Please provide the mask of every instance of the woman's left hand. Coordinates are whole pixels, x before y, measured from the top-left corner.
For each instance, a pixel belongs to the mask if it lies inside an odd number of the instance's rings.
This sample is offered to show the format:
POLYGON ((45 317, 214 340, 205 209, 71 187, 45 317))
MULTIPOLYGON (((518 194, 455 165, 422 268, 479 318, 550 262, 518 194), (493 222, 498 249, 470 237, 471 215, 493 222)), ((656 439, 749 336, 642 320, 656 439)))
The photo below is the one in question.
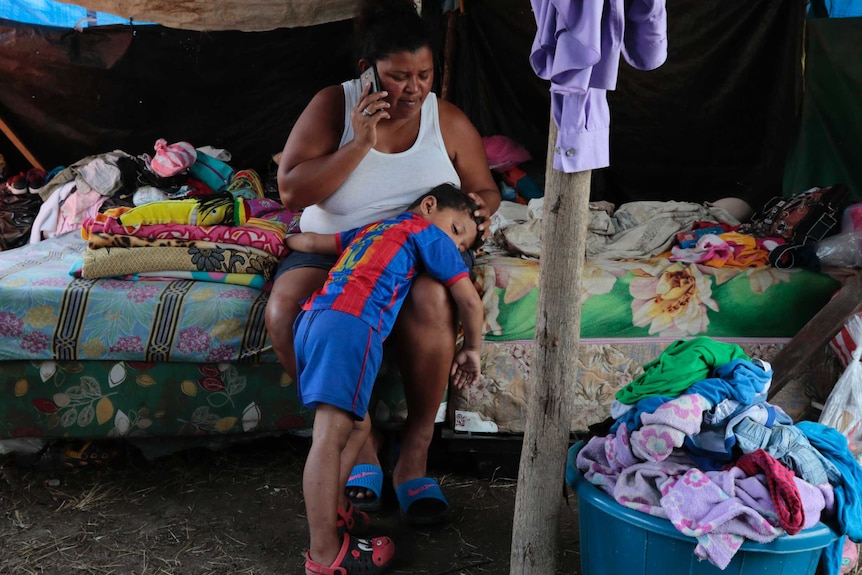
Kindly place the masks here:
POLYGON ((482 223, 478 224, 478 229, 484 241, 490 233, 489 227, 490 225, 490 218, 491 214, 489 209, 482 196, 476 192, 471 192, 467 195, 477 204, 478 208, 474 213, 474 215, 482 219, 482 223))

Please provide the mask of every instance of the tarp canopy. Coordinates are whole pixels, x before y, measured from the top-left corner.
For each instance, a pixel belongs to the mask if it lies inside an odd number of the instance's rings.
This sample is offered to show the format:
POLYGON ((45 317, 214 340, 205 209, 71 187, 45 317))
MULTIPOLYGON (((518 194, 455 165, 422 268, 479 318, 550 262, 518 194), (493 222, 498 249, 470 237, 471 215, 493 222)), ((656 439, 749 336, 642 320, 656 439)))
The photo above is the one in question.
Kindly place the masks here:
POLYGON ((81 28, 87 26, 130 24, 130 20, 111 13, 101 12, 78 5, 69 4, 53 0, 15 0, 17 1, 0 3, 0 18, 22 23, 69 28, 81 28))
MULTIPOLYGON (((304 15, 302 21, 333 18, 332 22, 255 32, 182 30, 163 26, 103 26, 76 31, 0 20, 0 115, 47 168, 72 163, 85 156, 120 149, 132 154, 150 153, 157 138, 225 148, 233 153, 235 167, 271 170, 271 155, 280 151, 298 115, 318 89, 357 75, 349 17, 356 3, 319 0, 287 2, 191 0, 181 2, 82 0, 86 9, 111 11, 143 5, 193 12, 201 19, 216 14, 235 23, 248 16, 276 27, 279 19, 263 5, 304 15), (228 16, 231 5, 243 14, 228 16)), ((781 191, 783 167, 801 107, 801 57, 804 2, 667 0, 670 43, 667 63, 653 72, 638 72, 623 63, 617 90, 609 94, 611 109, 611 167, 594 172, 593 196, 618 203, 638 199, 710 200, 726 196, 742 196, 754 205, 781 191)), ((482 136, 504 134, 527 146, 540 173, 544 172, 550 104, 548 83, 537 78, 527 62, 536 26, 528 0, 468 0, 465 13, 454 16, 455 43, 450 98, 469 115, 482 136)), ((439 46, 437 80, 441 79, 447 23, 440 0, 424 0, 423 11, 436 25, 439 46)), ((15 149, 0 136, 0 152, 15 164, 15 149)), ((134 18, 166 22, 163 15, 135 10, 134 18)))
POLYGON ((180 1, 173 0, 77 0, 73 2, 92 10, 102 11, 137 21, 155 21, 166 27, 202 31, 232 30, 249 31, 266 31, 281 28, 300 27, 326 23, 353 18, 356 13, 359 3, 354 0, 187 0, 180 1))

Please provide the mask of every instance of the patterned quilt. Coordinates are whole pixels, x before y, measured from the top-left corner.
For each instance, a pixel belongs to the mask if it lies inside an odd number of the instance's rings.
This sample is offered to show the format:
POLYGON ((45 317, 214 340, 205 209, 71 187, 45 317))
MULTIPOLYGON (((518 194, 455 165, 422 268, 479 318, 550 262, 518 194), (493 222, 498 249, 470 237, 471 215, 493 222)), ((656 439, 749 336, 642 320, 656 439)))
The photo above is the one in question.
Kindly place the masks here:
MULTIPOLYGON (((584 265, 581 294, 581 338, 598 338, 685 337, 699 335, 736 338, 751 337, 791 337, 820 310, 840 286, 840 282, 827 275, 802 269, 780 270, 770 267, 721 269, 704 265, 672 262, 664 257, 644 260, 588 260, 584 265)), ((490 341, 511 341, 534 338, 539 276, 539 261, 499 255, 481 257, 475 270, 477 287, 482 295, 485 309, 485 340, 490 341)))
POLYGON ((276 363, 275 355, 269 350, 263 315, 269 293, 253 287, 212 281, 194 281, 186 279, 129 281, 109 278, 87 279, 72 276, 68 273, 80 260, 87 244, 76 234, 72 233, 0 254, 0 360, 104 360, 194 362, 226 362, 249 361, 276 363))

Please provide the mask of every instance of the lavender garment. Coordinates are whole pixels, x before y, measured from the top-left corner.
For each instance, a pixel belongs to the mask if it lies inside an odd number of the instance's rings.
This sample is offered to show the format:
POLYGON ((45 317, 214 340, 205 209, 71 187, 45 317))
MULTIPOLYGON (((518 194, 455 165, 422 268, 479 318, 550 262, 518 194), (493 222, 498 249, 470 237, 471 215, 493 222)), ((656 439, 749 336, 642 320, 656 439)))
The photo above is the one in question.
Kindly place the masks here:
MULTIPOLYGON (((698 543, 694 553, 724 570, 746 538, 759 542, 767 542, 784 533, 779 523, 764 474, 747 476, 740 468, 734 467, 726 471, 704 472, 696 468, 689 469, 678 481, 668 486, 660 504, 667 517, 681 533, 697 538, 698 543)), ((822 490, 797 477, 794 481, 800 496, 805 513, 803 528, 809 528, 818 523, 830 498, 822 490)))
POLYGON ((682 451, 678 450, 661 462, 640 462, 625 469, 618 476, 612 495, 619 504, 643 513, 666 519, 667 515, 661 504, 662 498, 667 495, 679 479, 693 467, 691 461, 682 451))
POLYGON ((667 458, 674 449, 682 446, 686 437, 696 435, 700 432, 703 414, 712 405, 704 398, 697 394, 685 394, 663 404, 652 413, 641 413, 642 426, 631 433, 631 446, 633 454, 640 459, 652 461, 661 461, 667 458))
POLYGON ((674 526, 682 533, 696 538, 698 543, 695 549, 695 555, 712 563, 721 569, 725 569, 746 538, 762 543, 771 541, 783 533, 782 529, 773 526, 756 510, 746 505, 737 497, 732 497, 701 470, 692 468, 674 484, 666 496, 662 498, 661 504, 674 526))
POLYGON ((551 81, 552 113, 559 130, 554 152, 554 168, 568 173, 609 166, 608 143, 610 116, 605 90, 615 90, 621 53, 634 68, 651 71, 661 65, 667 58, 667 18, 664 0, 530 0, 538 28, 530 53, 530 64, 539 77, 551 81))
MULTIPOLYGON (((747 476, 739 467, 733 467, 726 471, 717 471, 707 472, 706 475, 731 497, 736 497, 745 505, 752 508, 762 515, 774 526, 780 526, 765 476, 761 472, 753 476, 747 476)), ((805 514, 805 520, 802 528, 806 529, 812 527, 818 523, 823 515, 827 504, 827 497, 831 499, 822 488, 811 484, 796 476, 794 482, 798 491, 805 514)))

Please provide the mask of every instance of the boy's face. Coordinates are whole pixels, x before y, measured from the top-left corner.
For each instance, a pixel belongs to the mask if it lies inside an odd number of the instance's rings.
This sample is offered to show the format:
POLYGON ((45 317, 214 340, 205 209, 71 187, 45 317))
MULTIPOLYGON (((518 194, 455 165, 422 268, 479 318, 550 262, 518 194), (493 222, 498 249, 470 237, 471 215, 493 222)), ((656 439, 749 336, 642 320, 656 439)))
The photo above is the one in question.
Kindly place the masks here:
POLYGON ((434 201, 434 206, 428 206, 429 210, 424 209, 426 205, 423 205, 421 215, 430 222, 439 228, 451 238, 461 252, 467 251, 475 241, 478 232, 476 223, 469 212, 449 208, 439 209, 434 201))

